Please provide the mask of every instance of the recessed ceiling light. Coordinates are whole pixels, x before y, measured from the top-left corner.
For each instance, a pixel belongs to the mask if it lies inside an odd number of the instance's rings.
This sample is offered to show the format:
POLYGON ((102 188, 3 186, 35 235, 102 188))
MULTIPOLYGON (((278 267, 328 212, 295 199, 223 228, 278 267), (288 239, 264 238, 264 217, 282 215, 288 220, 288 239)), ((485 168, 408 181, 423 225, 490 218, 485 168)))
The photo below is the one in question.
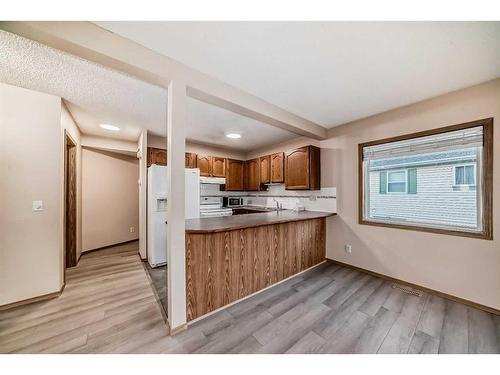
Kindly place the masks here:
POLYGON ((113 131, 118 131, 121 129, 118 127, 113 125, 107 124, 100 124, 99 126, 102 128, 106 130, 113 131))
POLYGON ((235 133, 228 133, 227 132, 226 137, 233 139, 237 139, 241 138, 241 134, 235 133))

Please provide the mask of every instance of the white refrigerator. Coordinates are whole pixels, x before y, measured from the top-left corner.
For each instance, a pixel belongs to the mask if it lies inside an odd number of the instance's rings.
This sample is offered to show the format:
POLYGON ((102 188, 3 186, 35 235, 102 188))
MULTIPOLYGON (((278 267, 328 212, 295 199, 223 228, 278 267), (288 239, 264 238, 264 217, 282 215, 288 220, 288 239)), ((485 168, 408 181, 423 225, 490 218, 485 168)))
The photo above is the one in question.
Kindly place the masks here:
MULTIPOLYGON (((167 260, 167 178, 167 167, 153 164, 148 169, 147 193, 148 197, 147 212, 147 256, 149 264, 153 267, 157 267, 166 264, 167 260)), ((185 211, 186 219, 193 218, 199 218, 200 214, 200 173, 199 169, 185 169, 185 211)))

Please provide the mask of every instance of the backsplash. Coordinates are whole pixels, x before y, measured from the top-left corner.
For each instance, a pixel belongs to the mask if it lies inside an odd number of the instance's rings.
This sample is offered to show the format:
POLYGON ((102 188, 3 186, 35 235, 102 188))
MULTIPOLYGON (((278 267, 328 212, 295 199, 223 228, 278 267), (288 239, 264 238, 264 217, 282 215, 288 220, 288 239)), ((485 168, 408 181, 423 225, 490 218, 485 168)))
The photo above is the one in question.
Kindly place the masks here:
POLYGON ((262 206, 267 207, 276 207, 276 203, 274 199, 278 201, 286 209, 293 209, 298 205, 304 206, 306 210, 315 211, 336 212, 336 187, 329 187, 321 188, 321 190, 309 191, 297 191, 285 190, 284 184, 275 185, 271 185, 268 191, 242 192, 233 192, 219 191, 219 186, 210 184, 201 184, 200 192, 201 196, 242 196, 246 205, 262 206))

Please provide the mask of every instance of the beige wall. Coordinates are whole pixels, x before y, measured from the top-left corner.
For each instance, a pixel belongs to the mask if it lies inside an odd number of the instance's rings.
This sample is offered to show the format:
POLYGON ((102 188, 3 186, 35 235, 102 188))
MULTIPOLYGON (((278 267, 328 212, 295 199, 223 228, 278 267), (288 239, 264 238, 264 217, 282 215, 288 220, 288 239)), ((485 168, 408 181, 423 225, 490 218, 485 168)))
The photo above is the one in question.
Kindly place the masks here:
POLYGON ((500 79, 493 81, 348 124, 331 130, 330 139, 321 142, 323 156, 322 160, 323 184, 337 187, 338 216, 329 220, 327 232, 327 257, 443 292, 495 308, 500 310, 500 215, 500 123, 500 79), (494 241, 489 241, 453 236, 362 225, 357 224, 358 199, 357 195, 358 173, 357 147, 358 143, 466 122, 494 116, 494 180, 493 205, 494 241), (352 254, 346 254, 343 247, 347 243, 352 245, 352 254))
POLYGON ((59 291, 63 283, 62 264, 62 247, 61 188, 60 179, 62 168, 61 107, 61 101, 58 97, 0 83, 0 269, 0 305, 11 303, 59 291), (39 212, 32 211, 32 200, 43 200, 45 210, 39 212))
MULTIPOLYGON (((61 108, 61 139, 64 139, 66 132, 76 145, 76 163, 77 187, 76 198, 77 202, 76 209, 76 232, 76 243, 77 260, 80 257, 82 248, 82 166, 82 149, 81 140, 82 136, 80 130, 63 101, 61 108)), ((64 217, 64 194, 61 194, 61 216, 64 217)), ((64 192, 64 168, 61 171, 61 191, 64 192)), ((63 235, 61 245, 64 249, 64 237, 63 235)), ((62 153, 64 153, 64 142, 62 142, 62 153)), ((62 263, 62 272, 64 272, 65 265, 62 263)))
MULTIPOLYGON (((216 146, 202 144, 186 141, 186 146, 185 148, 186 152, 209 155, 242 160, 246 160, 246 153, 235 150, 231 150, 216 146)), ((152 135, 148 135, 148 147, 166 148, 167 140, 165 137, 156 136, 152 135)))
POLYGON ((267 155, 278 152, 284 152, 293 149, 308 145, 320 146, 320 142, 316 140, 306 137, 299 136, 289 141, 252 151, 246 154, 246 159, 252 159, 258 157, 267 155))
POLYGON ((139 167, 137 158, 111 152, 83 148, 82 153, 82 248, 83 252, 127 241, 138 239, 139 233, 139 192, 138 187, 139 167), (134 232, 130 232, 130 227, 135 227, 134 232))

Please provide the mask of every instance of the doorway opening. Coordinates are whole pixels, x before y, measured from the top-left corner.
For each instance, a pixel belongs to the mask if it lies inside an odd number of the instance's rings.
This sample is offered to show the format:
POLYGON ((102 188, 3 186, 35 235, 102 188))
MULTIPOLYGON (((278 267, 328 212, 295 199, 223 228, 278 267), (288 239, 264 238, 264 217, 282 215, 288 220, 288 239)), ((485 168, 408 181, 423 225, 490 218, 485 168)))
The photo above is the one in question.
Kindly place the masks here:
POLYGON ((77 229, 77 197, 76 150, 76 143, 65 131, 64 144, 64 149, 65 153, 64 162, 64 187, 65 191, 64 196, 64 215, 65 219, 64 252, 64 257, 65 269, 76 266, 77 262, 77 241, 76 237, 77 229))

